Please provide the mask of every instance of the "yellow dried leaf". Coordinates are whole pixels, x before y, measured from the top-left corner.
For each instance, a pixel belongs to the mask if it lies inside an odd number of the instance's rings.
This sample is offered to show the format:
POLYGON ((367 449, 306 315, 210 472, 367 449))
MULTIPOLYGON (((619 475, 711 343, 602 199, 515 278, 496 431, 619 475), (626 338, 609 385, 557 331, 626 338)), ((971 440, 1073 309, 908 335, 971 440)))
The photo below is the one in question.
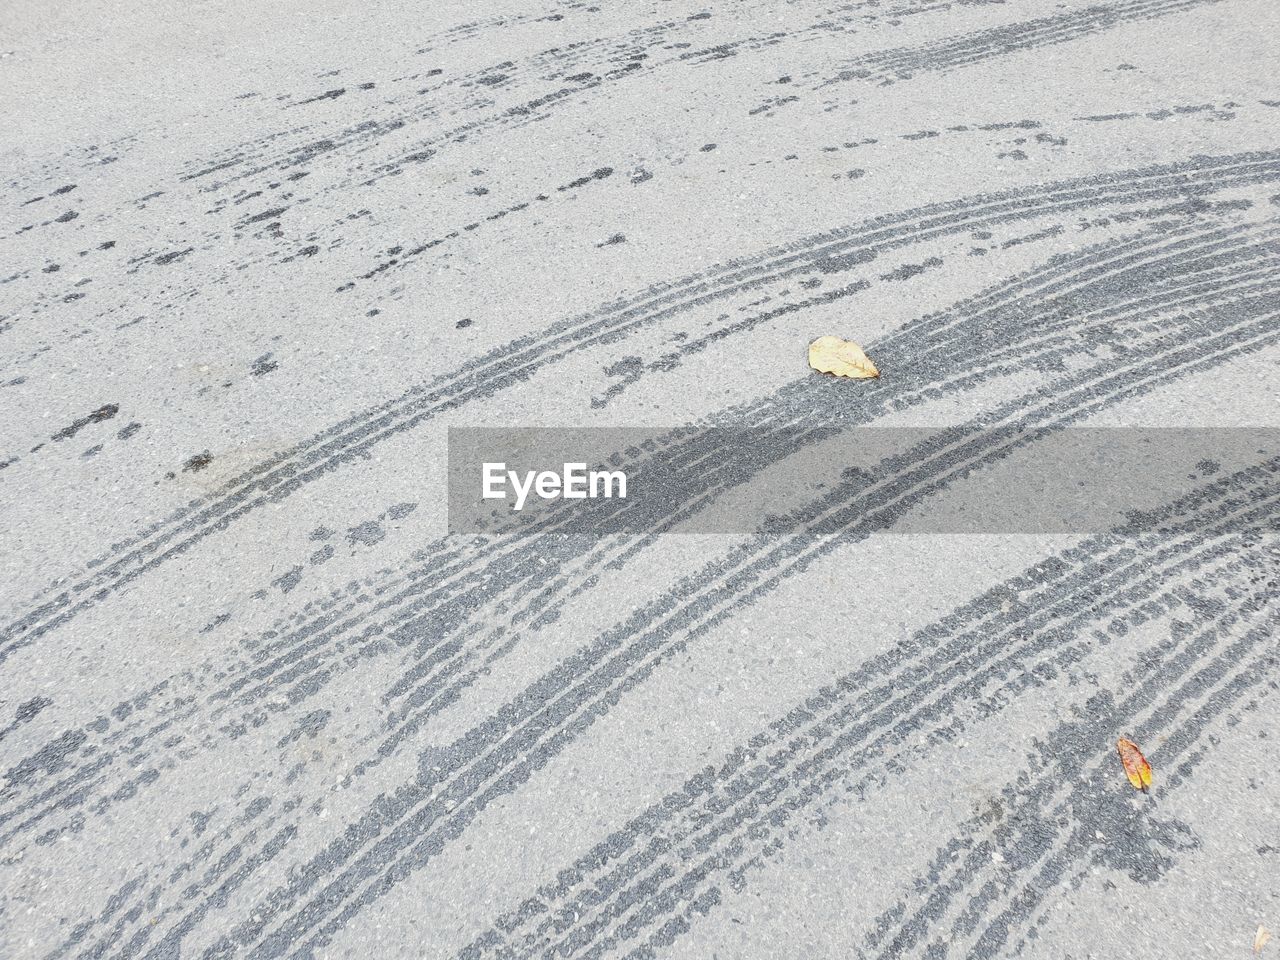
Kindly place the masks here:
POLYGON ((857 343, 847 341, 835 336, 823 336, 809 344, 808 364, 817 371, 843 377, 862 379, 879 377, 879 371, 857 343))
POLYGON ((1134 788, 1145 791, 1152 783, 1152 770, 1150 765, 1135 742, 1121 737, 1117 742, 1117 749, 1129 781, 1134 788))
POLYGON ((1255 955, 1260 954, 1263 948, 1271 938, 1271 933, 1265 926, 1259 925, 1255 938, 1253 947, 1255 955))

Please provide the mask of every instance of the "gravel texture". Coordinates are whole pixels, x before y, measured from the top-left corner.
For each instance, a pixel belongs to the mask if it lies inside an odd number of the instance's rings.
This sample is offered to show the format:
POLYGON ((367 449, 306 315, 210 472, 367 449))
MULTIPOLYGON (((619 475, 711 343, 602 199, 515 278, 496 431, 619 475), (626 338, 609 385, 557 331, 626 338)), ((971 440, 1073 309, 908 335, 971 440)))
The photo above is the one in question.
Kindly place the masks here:
MULTIPOLYGON (((793 497, 833 518, 821 533, 698 533, 663 525, 608 538, 557 535, 552 519, 472 536, 447 532, 446 447, 450 427, 565 427, 673 430, 669 461, 710 470, 680 490, 694 526, 817 450, 797 423, 944 428, 1022 438, 1015 459, 1065 427, 1280 427, 1280 6, 1272 0, 930 0, 456 3, 16 0, 0 8, 0 531, 0 958, 298 958, 1247 958, 1259 923, 1280 931, 1280 458, 1261 444, 1255 463, 1195 458, 1177 498, 1141 489, 1149 516, 1079 533, 885 533, 885 516, 939 505, 1003 465, 993 448, 919 448, 874 482, 853 469, 793 497), (883 373, 878 381, 832 381, 806 369, 806 345, 825 333, 859 340, 883 373), (1149 794, 1129 787, 1114 748, 1119 735, 1140 743, 1156 771, 1149 794), (744 438, 710 451, 677 438, 691 424, 744 438)), ((641 468, 653 449, 618 452, 641 468)))

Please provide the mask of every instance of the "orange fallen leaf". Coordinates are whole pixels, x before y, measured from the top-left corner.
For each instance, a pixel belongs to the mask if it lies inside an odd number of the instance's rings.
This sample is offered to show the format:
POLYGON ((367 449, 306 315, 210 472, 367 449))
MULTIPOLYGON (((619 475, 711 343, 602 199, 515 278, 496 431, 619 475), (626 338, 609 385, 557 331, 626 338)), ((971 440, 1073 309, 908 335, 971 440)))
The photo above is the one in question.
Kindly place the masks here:
POLYGON ((1121 737, 1117 742, 1117 749, 1129 781, 1134 788, 1145 791, 1152 783, 1152 770, 1150 765, 1135 742, 1121 737))
POLYGON ((1271 933, 1265 926, 1259 925, 1255 938, 1253 949, 1255 955, 1260 954, 1263 948, 1271 938, 1271 933))

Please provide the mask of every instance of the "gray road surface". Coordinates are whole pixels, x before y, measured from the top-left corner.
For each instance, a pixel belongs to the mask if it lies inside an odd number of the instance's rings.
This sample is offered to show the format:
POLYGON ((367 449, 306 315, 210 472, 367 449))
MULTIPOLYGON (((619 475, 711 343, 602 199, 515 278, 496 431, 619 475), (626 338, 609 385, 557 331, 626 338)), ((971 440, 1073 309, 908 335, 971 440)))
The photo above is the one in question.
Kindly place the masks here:
MULTIPOLYGON (((1081 426, 1280 426, 1280 6, 1271 0, 854 0, 850 2, 462 3, 16 0, 0 9, 0 515, 0 958, 233 958, 1247 958, 1259 923, 1280 931, 1280 461, 1186 463, 1188 493, 1147 496, 1147 517, 1089 533, 884 533, 883 516, 942 502, 1002 459, 985 447, 919 451, 878 482, 846 470, 837 486, 796 486, 797 506, 823 509, 835 525, 818 534, 680 533, 675 524, 613 537, 564 537, 538 522, 467 536, 446 530, 446 431, 464 426, 723 427, 752 441, 663 454, 710 471, 684 489, 694 521, 815 449, 795 423, 969 429, 1024 436, 1081 426), (805 344, 831 332, 861 341, 884 373, 876 382, 835 382, 806 370, 805 344), (1113 748, 1121 734, 1142 743, 1156 771, 1150 794, 1130 789, 1113 748)), ((618 451, 640 468, 653 451, 618 451)))

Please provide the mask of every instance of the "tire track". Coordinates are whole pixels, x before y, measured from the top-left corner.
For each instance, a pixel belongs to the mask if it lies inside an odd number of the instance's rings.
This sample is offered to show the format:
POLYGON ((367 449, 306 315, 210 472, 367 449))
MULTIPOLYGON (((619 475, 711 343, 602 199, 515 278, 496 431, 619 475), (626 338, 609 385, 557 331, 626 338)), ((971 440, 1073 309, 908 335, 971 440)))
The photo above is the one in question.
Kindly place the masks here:
POLYGON ((1209 393, 1196 415, 1246 408, 1238 391, 1280 346, 1280 151, 1265 145, 1273 101, 1222 127, 1266 72, 1248 57, 1219 75, 1194 34, 1204 24, 1256 59, 1259 0, 896 0, 616 9, 553 0, 513 15, 404 17, 387 47, 365 19, 341 40, 298 28, 296 49, 261 61, 250 43, 224 57, 196 31, 157 52, 157 63, 207 63, 206 84, 171 109, 128 54, 140 37, 18 20, 19 97, 70 90, 53 57, 100 50, 105 85, 58 117, 18 104, 19 149, 7 192, 23 191, 0 289, 26 301, 0 316, 22 376, 7 377, 15 481, 21 560, 0 629, 0 665, 15 692, 1 725, 0 854, 11 880, 0 954, 70 958, 311 957, 373 943, 423 952, 484 930, 463 955, 657 956, 748 883, 784 881, 770 863, 848 790, 892 805, 957 736, 989 733, 1053 700, 1079 710, 1072 724, 1034 718, 1059 766, 1006 784, 1007 822, 975 817, 950 844, 941 824, 908 861, 933 888, 880 890, 860 916, 900 898, 866 933, 867 953, 992 956, 1041 950, 1055 891, 1100 867, 1153 881, 1199 842, 1191 828, 1152 813, 1126 819, 1096 796, 1108 773, 1088 738, 1173 735, 1152 757, 1173 790, 1210 754, 1214 731, 1273 690, 1280 567, 1280 459, 1236 473, 1027 569, 892 647, 812 690, 734 748, 702 730, 704 757, 729 754, 624 826, 604 812, 599 842, 556 875, 505 806, 550 823, 567 768, 630 759, 618 733, 651 702, 680 706, 648 680, 718 671, 707 648, 830 570, 840 550, 964 494, 969 474, 1035 457, 1065 429, 1209 393), (475 538, 422 536, 432 503, 393 537, 348 511, 368 478, 411 500, 399 455, 470 413, 532 408, 564 378, 600 422, 674 407, 702 418, 624 462, 675 492, 667 511, 637 500, 610 505, 640 533, 597 541, 572 537, 564 509, 475 538), (802 490, 774 528, 716 545, 659 541, 659 533, 699 529, 779 472, 821 460, 835 432, 902 414, 970 417, 864 472, 802 490), (869 351, 895 375, 851 390, 754 355, 770 385, 679 394, 702 369, 854 315, 873 316, 869 351), (515 852, 546 884, 502 916, 450 894, 454 882, 515 852), (70 155, 57 142, 140 115, 151 130, 70 155), (1119 657, 1132 655, 1139 696, 1081 692, 1119 657), (389 908, 424 890, 458 920, 421 925, 389 908), (1101 849, 1063 816, 1130 828, 1116 849, 1101 849), (706 470, 724 428, 743 444, 706 470), (120 421, 55 440, 106 409, 120 421), (341 372, 326 382, 313 365, 346 351, 341 372), (94 535, 93 497, 115 509, 94 535), (973 193, 984 181, 1039 185, 973 193), (548 320, 529 297, 556 300, 548 320))
MULTIPOLYGON (((876 4, 866 3, 823 13, 813 24, 798 30, 723 42, 701 51, 682 50, 688 43, 669 43, 670 35, 687 30, 702 17, 672 20, 639 29, 627 40, 599 38, 544 50, 530 61, 540 83, 564 78, 581 81, 581 88, 569 86, 419 140, 379 167, 371 179, 359 155, 429 119, 443 119, 444 105, 425 108, 416 103, 427 93, 445 93, 465 101, 452 112, 494 108, 492 93, 522 79, 522 68, 507 60, 399 97, 411 103, 371 120, 364 114, 339 133, 325 135, 304 124, 267 134, 253 143, 280 148, 272 159, 203 190, 239 185, 242 178, 266 177, 218 200, 206 215, 230 213, 237 218, 230 227, 202 231, 183 251, 153 247, 125 262, 126 272, 134 272, 146 263, 169 264, 191 252, 204 253, 219 246, 228 229, 239 238, 247 228, 257 237, 270 239, 272 252, 241 258, 221 273, 220 283, 230 281, 246 267, 271 259, 278 264, 310 261, 323 247, 322 231, 348 227, 351 217, 369 213, 344 211, 326 227, 300 238, 281 234, 279 218, 301 204, 366 188, 382 177, 401 174, 433 159, 440 150, 484 132, 545 118, 549 109, 619 79, 673 66, 709 62, 786 43, 804 43, 826 34, 847 32, 851 25, 896 24, 901 16, 934 13, 958 15, 960 11, 950 3, 927 3, 881 11, 876 4), (344 156, 350 166, 346 178, 320 185, 318 179, 301 183, 324 158, 344 156), (569 73, 598 55, 624 63, 615 71, 569 73), (246 216, 239 205, 270 196, 271 206, 246 216), (281 142, 306 131, 306 143, 285 147, 281 142), (588 59, 570 64, 564 58, 588 59)), ((499 209, 456 230, 413 245, 412 260, 489 222, 532 207, 551 195, 544 193, 533 199, 499 209)), ((242 143, 228 157, 181 175, 180 183, 241 166, 252 152, 242 143)), ((84 294, 59 288, 41 293, 31 312, 65 314, 65 298, 84 294)), ((145 210, 160 197, 165 204, 186 193, 157 190, 129 203, 127 214, 145 210)), ((93 317, 93 327, 113 312, 137 313, 137 297, 131 297, 93 317)), ((156 307, 163 311, 199 291, 189 286, 156 307)), ((1093 25, 1085 34, 1098 30, 1093 7, 1060 16, 1082 18, 1093 25)), ((401 261, 396 254, 364 273, 365 278, 401 261)), ((387 242, 387 250, 400 251, 411 243, 387 242)), ((1110 19, 1124 23, 1130 4, 1110 19)), ((315 99, 353 92, 341 87, 315 99)), ((84 326, 71 335, 72 341, 91 332, 84 326)), ((33 267, 14 276, 39 278, 33 267)), ((997 45, 990 55, 1000 55, 1004 49, 997 45)), ((116 232, 122 232, 126 224, 115 222, 116 232)))
MULTIPOLYGON (((428 561, 404 578, 411 583, 354 617, 326 610, 297 628, 253 646, 247 663, 207 665, 221 684, 202 694, 192 690, 193 677, 160 686, 116 708, 114 719, 137 718, 123 727, 106 716, 46 747, 7 776, 11 799, 43 769, 75 767, 71 775, 0 813, 1 843, 87 802, 109 782, 96 777, 110 764, 129 772, 151 757, 160 738, 197 725, 235 739, 270 714, 295 710, 342 663, 350 670, 364 645, 412 647, 402 679, 384 694, 391 724, 374 757, 356 770, 378 763, 463 692, 477 674, 510 648, 488 649, 504 636, 501 627, 476 637, 469 627, 499 603, 516 602, 513 624, 553 619, 557 605, 589 588, 589 582, 570 585, 593 565, 618 568, 662 530, 660 516, 643 522, 656 531, 640 541, 582 547, 556 537, 554 516, 533 531, 522 528, 464 553, 439 542, 427 550, 428 561), (147 718, 147 706, 163 703, 159 718, 147 718), (72 750, 84 755, 84 762, 68 761, 72 750), (536 588, 536 598, 520 601, 521 596, 536 588), (550 571, 558 580, 542 586, 550 571)), ((1008 296, 978 298, 921 323, 883 348, 886 355, 912 358, 931 374, 874 394, 855 411, 860 423, 923 401, 939 390, 970 390, 988 376, 987 361, 961 364, 953 343, 972 339, 975 329, 1002 329, 1002 346, 987 351, 992 371, 1004 374, 1033 365, 1051 366, 1080 351, 1082 335, 1095 325, 1111 327, 1130 313, 1141 327, 1156 314, 1190 302, 1205 306, 1244 295, 1251 277, 1265 285, 1280 252, 1266 231, 1215 227, 1172 239, 1153 235, 1060 261, 1002 289, 1008 296), (1024 317, 1054 316, 1024 331, 1024 317), (1077 306, 1060 315, 1054 304, 1065 298, 1077 306), (1096 313, 1077 313, 1080 306, 1106 304, 1096 313)), ((709 421, 755 432, 750 456, 726 458, 718 470, 690 480, 685 518, 773 464, 830 434, 830 428, 797 431, 789 425, 794 411, 818 404, 831 411, 839 398, 824 381, 806 377, 759 404, 745 421, 736 410, 709 421)), ((701 460, 715 437, 691 429, 692 441, 675 443, 641 467, 664 473, 701 460)), ((201 750, 213 750, 221 740, 206 736, 201 750)), ((149 765, 145 784, 154 784, 159 773, 149 765)))
POLYGON ((1105 742, 1114 729, 1136 729, 1139 737, 1159 744, 1151 754, 1168 774, 1163 780, 1162 793, 1179 789, 1211 751, 1210 746, 1194 749, 1215 721, 1253 693, 1242 709, 1248 712, 1274 691, 1275 643, 1275 543, 1270 544, 1271 587, 1265 592, 1243 589, 1231 600, 1241 611, 1221 617, 1238 630, 1257 623, 1236 639, 1220 625, 1189 639, 1175 638, 1163 653, 1169 660, 1140 671, 1128 688, 1135 691, 1117 705, 1109 693, 1094 697, 1076 720, 1057 730, 1037 754, 1039 762, 1001 792, 1009 815, 993 827, 987 818, 971 820, 929 864, 933 893, 913 910, 905 900, 883 917, 867 943, 882 957, 896 957, 918 946, 937 927, 950 924, 945 937, 934 937, 928 948, 939 957, 948 956, 950 946, 965 944, 966 956, 999 956, 1021 932, 1023 947, 1037 910, 1044 906, 1055 887, 1079 889, 1092 868, 1100 865, 1125 872, 1140 883, 1154 883, 1174 865, 1173 856, 1195 845, 1194 835, 1184 824, 1158 822, 1150 812, 1136 813, 1107 786, 1114 783, 1114 772, 1089 747, 1105 742), (992 853, 1001 853, 1004 867, 992 869, 992 853), (1104 827, 1108 843, 1098 843, 1096 833, 1104 827), (1177 683, 1177 689, 1162 695, 1166 683, 1177 683), (1018 851, 1006 860, 1004 851, 1018 851))
MULTIPOLYGON (((467 949, 462 956, 603 955, 642 937, 645 928, 659 928, 632 956, 647 956, 719 901, 721 882, 739 887, 748 871, 782 848, 788 827, 804 809, 831 799, 836 790, 861 794, 887 785, 894 774, 953 741, 972 724, 985 721, 1025 693, 1080 665, 1124 636, 1130 624, 1183 611, 1212 622, 1224 619, 1223 606, 1200 600, 1211 586, 1217 595, 1276 563, 1280 460, 1207 486, 1155 515, 1103 535, 1012 578, 905 643, 826 685, 729 752, 723 765, 706 769, 555 875, 562 878, 502 917, 467 949), (1193 587, 1170 590, 1166 585, 1174 573, 1196 577, 1193 587), (1258 549, 1258 534, 1266 530, 1266 548, 1258 549)), ((1254 585, 1257 600, 1274 600, 1254 585)))
MULTIPOLYGON (((261 900, 252 922, 246 922, 215 950, 248 948, 250 957, 265 957, 317 949, 362 909, 417 870, 463 830, 488 802, 517 788, 675 652, 831 548, 832 538, 798 537, 754 560, 748 550, 736 551, 738 562, 720 563, 638 613, 535 684, 452 746, 437 778, 406 784, 378 805, 375 835, 357 826, 297 872, 291 881, 261 900), (287 910, 285 919, 268 934, 267 925, 287 910)), ((1016 420, 1017 445, 1025 445, 1037 431, 1060 427, 1187 372, 1213 365, 1277 339, 1272 315, 1244 311, 1242 317, 1207 339, 1167 337, 1090 380, 1016 420)), ((835 520, 850 524, 844 536, 864 536, 957 474, 1010 451, 986 451, 956 467, 956 453, 934 456, 935 466, 902 471, 896 489, 878 498, 849 498, 845 491, 831 508, 835 520)))
MULTIPOLYGON (((522 126, 578 101, 583 95, 609 92, 619 83, 678 68, 695 69, 747 54, 789 46, 800 48, 824 36, 847 34, 855 24, 864 29, 895 28, 903 16, 935 14, 954 17, 960 12, 952 2, 905 3, 885 10, 876 2, 866 1, 824 9, 802 27, 696 42, 686 39, 689 30, 715 30, 716 16, 668 18, 612 36, 596 36, 537 51, 516 62, 508 60, 438 80, 439 73, 427 72, 433 83, 399 99, 390 114, 346 126, 336 134, 313 133, 310 125, 293 133, 307 133, 306 142, 257 157, 252 152, 257 143, 241 144, 183 176, 191 181, 233 169, 234 174, 206 185, 205 190, 220 190, 264 174, 273 175, 311 161, 342 156, 353 166, 349 178, 335 182, 332 189, 343 190, 400 174, 434 158, 439 151, 482 134, 522 126), (355 158, 382 145, 381 141, 427 122, 443 122, 472 110, 481 115, 434 132, 396 150, 369 173, 356 174, 355 158), (448 93, 465 98, 460 106, 418 102, 421 97, 448 93), (513 98, 499 103, 493 93, 515 94, 513 98), (236 169, 248 162, 255 164, 244 170, 236 169)), ((1097 33, 1097 18, 1086 10, 1080 14, 1092 22, 1097 33)), ((1114 22, 1126 19, 1122 10, 1114 22)))
POLYGON ((68 585, 37 599, 33 608, 0 631, 0 660, 103 600, 121 588, 269 502, 278 502, 307 484, 364 455, 376 445, 443 414, 525 382, 529 377, 575 352, 617 338, 679 312, 699 308, 724 297, 768 282, 842 264, 839 258, 896 247, 915 239, 1013 220, 1052 210, 1060 212, 1111 203, 1133 203, 1180 196, 1193 196, 1275 179, 1280 175, 1280 151, 1187 162, 933 206, 827 233, 744 261, 733 262, 707 275, 697 274, 552 326, 539 335, 521 338, 397 398, 346 419, 284 453, 264 461, 209 496, 198 499, 94 561, 68 585))
POLYGON ((1122 24, 1135 23, 1171 15, 1215 3, 1222 0, 1133 0, 1129 2, 1093 5, 1082 10, 987 29, 914 47, 907 47, 875 53, 856 59, 825 84, 854 80, 870 80, 886 84, 910 79, 918 73, 943 72, 983 62, 992 58, 1069 42, 1100 33, 1122 24))
MULTIPOLYGON (((165 941, 168 942, 172 943, 172 941, 165 941)), ((383 813, 385 812, 381 812, 379 813, 383 813)), ((473 813, 472 815, 474 815, 473 813)))

